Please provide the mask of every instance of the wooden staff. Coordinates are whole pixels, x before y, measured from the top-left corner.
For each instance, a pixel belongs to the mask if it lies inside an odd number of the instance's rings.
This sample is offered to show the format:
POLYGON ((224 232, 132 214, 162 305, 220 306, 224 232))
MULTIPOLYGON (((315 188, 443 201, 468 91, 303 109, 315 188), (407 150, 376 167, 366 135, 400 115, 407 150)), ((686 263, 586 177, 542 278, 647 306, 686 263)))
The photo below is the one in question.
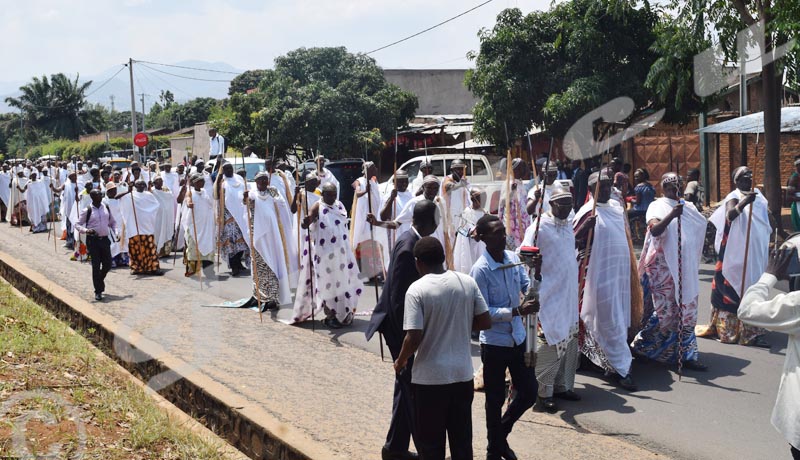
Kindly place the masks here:
MULTIPOLYGON (((179 239, 179 235, 178 233, 180 229, 180 224, 182 217, 183 205, 180 210, 178 215, 178 219, 176 222, 174 231, 173 236, 173 266, 175 266, 177 256, 177 252, 175 248, 179 239)), ((191 186, 189 183, 189 176, 190 168, 186 168, 186 172, 183 186, 187 188, 187 192, 191 193, 191 186)))
MULTIPOLYGON (((311 302, 312 333, 315 333, 315 312, 314 277, 315 274, 313 265, 312 248, 310 225, 306 228, 306 232, 309 272, 310 276, 309 280, 310 282, 309 286, 311 302)), ((306 218, 309 216, 308 200, 303 195, 303 205, 306 218)))
MULTIPOLYGON (((197 260, 196 263, 196 267, 199 275, 200 289, 201 291, 203 286, 202 277, 203 268, 202 263, 202 256, 199 247, 199 243, 195 216, 195 212, 193 208, 192 191, 189 187, 188 194, 188 199, 189 201, 187 205, 191 210, 193 230, 195 240, 197 260)), ((188 243, 187 245, 187 252, 188 250, 188 243)))
MULTIPOLYGON (((396 129, 395 132, 395 140, 394 163, 393 167, 394 175, 393 173, 394 181, 394 190, 397 190, 397 166, 398 144, 398 134, 396 129)), ((393 251, 394 247, 396 243, 396 230, 388 230, 391 234, 391 247, 390 251, 393 251)), ((396 217, 397 213, 397 198, 395 197, 392 204, 392 221, 394 221, 396 217)))
MULTIPOLYGON (((297 216, 296 237, 297 245, 296 243, 297 253, 297 266, 299 267, 301 263, 301 255, 299 249, 301 245, 301 230, 300 232, 301 213, 298 208, 297 216)), ((295 176, 295 182, 296 186, 299 185, 299 169, 300 165, 298 159, 296 149, 295 151, 295 160, 296 162, 294 174, 295 176)), ((295 199, 305 199, 305 187, 297 194, 301 195, 295 199)))
MULTIPOLYGON (((57 238, 55 226, 55 221, 54 204, 55 198, 54 193, 51 189, 51 216, 52 222, 51 220, 53 234, 54 246, 54 252, 58 253, 57 252, 57 238)), ((49 237, 49 232, 48 235, 49 237)))
MULTIPOLYGON (((683 272, 682 261, 682 223, 681 214, 677 218, 677 233, 678 255, 678 311, 679 315, 678 334, 678 372, 679 380, 680 382, 682 377, 683 357, 683 346, 682 342, 683 334, 683 289, 682 276, 683 272)), ((679 200, 679 205, 683 205, 683 200, 679 200)), ((680 194, 680 179, 678 183, 679 192, 680 194)))
POLYGON ((505 131, 507 148, 506 167, 506 187, 507 187, 505 199, 504 220, 504 224, 506 228, 507 237, 514 237, 509 234, 511 227, 511 217, 510 213, 511 199, 511 188, 513 173, 512 158, 508 134, 507 126, 504 122, 504 127, 505 131))
POLYGON ((550 147, 547 158, 545 164, 545 168, 543 172, 542 191, 539 205, 539 209, 537 215, 537 220, 536 225, 534 231, 533 246, 536 247, 537 245, 540 225, 545 199, 545 194, 547 186, 547 173, 554 145, 554 138, 551 137, 550 147))
MULTIPOLYGON (((753 215, 753 208, 755 200, 749 205, 749 210, 746 234, 746 241, 743 266, 742 271, 742 276, 740 292, 740 299, 744 296, 746 281, 750 239, 753 215)), ((757 136, 754 155, 754 169, 752 170, 751 189, 751 193, 755 193, 756 179, 755 175, 757 168, 757 162, 758 142, 759 138, 757 132, 757 136)))

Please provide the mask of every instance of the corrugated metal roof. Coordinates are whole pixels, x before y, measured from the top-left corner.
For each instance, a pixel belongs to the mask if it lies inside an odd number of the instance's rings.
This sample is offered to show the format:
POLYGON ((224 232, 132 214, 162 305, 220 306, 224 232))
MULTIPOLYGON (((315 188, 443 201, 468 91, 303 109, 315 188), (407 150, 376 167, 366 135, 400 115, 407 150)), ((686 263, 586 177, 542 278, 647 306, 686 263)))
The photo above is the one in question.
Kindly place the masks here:
MULTIPOLYGON (((744 134, 764 133, 764 112, 758 112, 716 124, 697 130, 700 133, 744 134)), ((800 107, 785 107, 781 109, 781 133, 796 132, 800 132, 800 107)))

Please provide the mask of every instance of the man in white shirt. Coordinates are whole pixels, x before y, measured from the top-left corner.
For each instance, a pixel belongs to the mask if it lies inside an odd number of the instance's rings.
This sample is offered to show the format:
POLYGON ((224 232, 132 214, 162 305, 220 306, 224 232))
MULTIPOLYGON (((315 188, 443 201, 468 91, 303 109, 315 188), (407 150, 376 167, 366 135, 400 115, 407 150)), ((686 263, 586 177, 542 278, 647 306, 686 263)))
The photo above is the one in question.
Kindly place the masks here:
POLYGON ((796 291, 785 294, 780 294, 771 300, 767 300, 770 290, 779 279, 788 279, 787 269, 792 258, 798 255, 792 248, 782 249, 772 253, 764 273, 757 282, 747 289, 739 306, 737 314, 740 320, 751 325, 787 334, 788 340, 786 356, 779 390, 771 422, 790 444, 792 455, 795 460, 800 459, 800 407, 797 403, 800 398, 800 337, 800 292, 796 291))
POLYGON ((414 246, 415 267, 423 277, 411 284, 405 296, 404 328, 406 334, 400 354, 394 364, 396 372, 403 373, 408 359, 416 352, 411 379, 415 396, 417 435, 415 440, 421 459, 445 459, 445 438, 449 439, 452 460, 473 459, 472 430, 473 370, 471 356, 471 331, 488 329, 492 325, 488 309, 475 281, 467 275, 444 269, 445 255, 442 245, 435 237, 422 237, 414 246))
POLYGON ((224 137, 218 134, 216 128, 210 128, 208 132, 210 140, 209 160, 217 157, 225 152, 225 141, 224 137))

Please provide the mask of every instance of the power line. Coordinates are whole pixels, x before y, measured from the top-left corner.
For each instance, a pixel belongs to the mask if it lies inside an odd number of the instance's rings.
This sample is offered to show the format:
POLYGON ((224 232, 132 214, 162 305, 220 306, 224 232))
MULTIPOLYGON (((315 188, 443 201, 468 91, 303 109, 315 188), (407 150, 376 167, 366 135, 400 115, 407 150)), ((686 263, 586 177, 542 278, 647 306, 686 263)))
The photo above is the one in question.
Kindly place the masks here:
MULTIPOLYGON (((145 64, 139 64, 142 66, 154 71, 168 75, 174 76, 175 77, 187 79, 191 80, 213 82, 219 82, 230 83, 231 80, 212 79, 208 79, 193 77, 186 76, 172 73, 151 67, 145 64)), ((135 61, 140 63, 144 61, 135 61)))
POLYGON ((403 42, 432 30, 452 21, 473 11, 487 4, 492 2, 494 0, 488 0, 472 8, 446 20, 428 28, 416 33, 391 43, 366 53, 364 54, 369 55, 382 50, 403 42))
POLYGON ((177 68, 200 71, 218 73, 237 75, 239 75, 243 72, 221 71, 223 70, 208 69, 192 67, 161 63, 154 62, 150 61, 139 60, 135 60, 133 62, 150 64, 163 66, 177 68))
MULTIPOLYGON (((149 73, 149 75, 155 78, 156 78, 165 84, 171 87, 177 91, 181 93, 182 93, 190 98, 194 98, 194 96, 175 85, 159 75, 158 75, 154 73, 149 73)), ((148 72, 153 72, 149 70, 148 70, 148 72)))

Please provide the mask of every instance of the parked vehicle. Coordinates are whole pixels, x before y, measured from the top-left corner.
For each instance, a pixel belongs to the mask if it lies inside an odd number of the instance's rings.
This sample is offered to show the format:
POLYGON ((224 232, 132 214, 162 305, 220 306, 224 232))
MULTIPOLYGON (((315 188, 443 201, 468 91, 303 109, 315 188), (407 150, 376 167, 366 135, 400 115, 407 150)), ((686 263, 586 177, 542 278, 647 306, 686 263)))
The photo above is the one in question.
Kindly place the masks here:
MULTIPOLYGON (((229 157, 225 159, 234 166, 234 171, 242 168, 242 162, 244 159, 244 165, 246 172, 247 180, 250 181, 254 180, 256 174, 261 171, 265 171, 266 167, 263 159, 257 158, 243 157, 237 156, 235 157, 229 157)), ((207 164, 214 166, 216 163, 216 159, 211 159, 207 164)))

